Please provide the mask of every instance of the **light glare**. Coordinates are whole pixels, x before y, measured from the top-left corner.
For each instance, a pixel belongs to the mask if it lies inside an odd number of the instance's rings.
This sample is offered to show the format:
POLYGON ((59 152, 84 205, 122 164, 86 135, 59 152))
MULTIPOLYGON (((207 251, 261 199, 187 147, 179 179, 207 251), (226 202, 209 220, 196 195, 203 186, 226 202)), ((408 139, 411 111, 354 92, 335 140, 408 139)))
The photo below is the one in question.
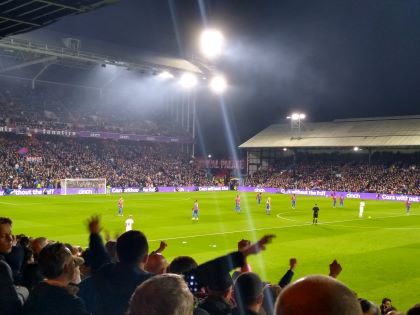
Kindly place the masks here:
POLYGON ((185 73, 181 76, 180 81, 181 85, 185 88, 190 88, 194 87, 197 83, 197 77, 193 74, 188 72, 186 73, 185 73))
POLYGON ((288 119, 295 120, 302 120, 306 118, 306 115, 302 113, 294 113, 290 116, 285 117, 288 119))
POLYGON ((222 76, 215 76, 212 80, 211 79, 210 86, 213 92, 214 92, 217 94, 221 94, 225 91, 227 87, 227 83, 225 78, 222 76))
POLYGON ((204 56, 210 59, 216 58, 221 55, 224 43, 224 39, 222 34, 220 31, 216 30, 204 30, 201 35, 200 42, 201 50, 204 56))
POLYGON ((164 79, 169 79, 174 77, 174 75, 167 71, 165 71, 161 72, 158 76, 159 78, 164 79))

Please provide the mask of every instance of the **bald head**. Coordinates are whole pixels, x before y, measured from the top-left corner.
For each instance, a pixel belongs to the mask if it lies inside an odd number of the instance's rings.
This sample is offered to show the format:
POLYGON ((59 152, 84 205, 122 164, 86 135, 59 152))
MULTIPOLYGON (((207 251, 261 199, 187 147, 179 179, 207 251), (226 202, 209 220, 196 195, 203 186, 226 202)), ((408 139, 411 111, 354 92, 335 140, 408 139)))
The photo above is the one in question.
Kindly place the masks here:
POLYGON ((362 310, 359 302, 353 292, 342 283, 330 277, 319 275, 314 276, 310 276, 300 279, 283 289, 278 298, 276 304, 276 315, 304 315, 308 314, 317 315, 362 315, 362 310))
POLYGON ((48 239, 45 237, 39 237, 34 239, 33 239, 31 243, 31 247, 34 253, 34 256, 37 257, 40 252, 48 243, 48 239))
POLYGON ((166 259, 162 254, 158 253, 149 256, 148 260, 145 266, 145 270, 152 273, 157 274, 161 274, 166 273, 166 271, 168 264, 166 259))

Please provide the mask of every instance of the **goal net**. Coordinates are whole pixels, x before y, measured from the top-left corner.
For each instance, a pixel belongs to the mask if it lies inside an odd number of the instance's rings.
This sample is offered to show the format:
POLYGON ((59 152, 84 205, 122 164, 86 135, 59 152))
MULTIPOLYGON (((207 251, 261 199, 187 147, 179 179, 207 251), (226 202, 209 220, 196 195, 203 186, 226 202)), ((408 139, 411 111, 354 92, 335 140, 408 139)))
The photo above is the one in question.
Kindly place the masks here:
POLYGON ((60 183, 61 183, 61 195, 74 194, 106 194, 106 178, 95 178, 91 179, 83 178, 68 178, 66 179, 61 179, 60 183))

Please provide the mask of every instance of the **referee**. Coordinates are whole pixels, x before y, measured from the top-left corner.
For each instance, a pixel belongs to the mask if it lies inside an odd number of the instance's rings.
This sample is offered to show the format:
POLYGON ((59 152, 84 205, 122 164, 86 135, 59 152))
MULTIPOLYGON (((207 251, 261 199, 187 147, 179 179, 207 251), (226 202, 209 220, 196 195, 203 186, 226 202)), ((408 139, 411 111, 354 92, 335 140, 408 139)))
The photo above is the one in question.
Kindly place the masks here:
POLYGON ((313 224, 317 224, 318 218, 318 214, 320 209, 319 208, 316 203, 315 205, 312 210, 313 210, 313 224))

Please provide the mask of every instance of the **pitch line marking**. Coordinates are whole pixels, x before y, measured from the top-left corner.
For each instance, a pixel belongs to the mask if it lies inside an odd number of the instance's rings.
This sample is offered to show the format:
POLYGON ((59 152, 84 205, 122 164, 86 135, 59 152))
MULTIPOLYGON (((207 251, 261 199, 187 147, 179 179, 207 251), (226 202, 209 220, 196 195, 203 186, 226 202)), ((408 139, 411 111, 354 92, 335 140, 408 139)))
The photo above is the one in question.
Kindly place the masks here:
POLYGON ((0 204, 10 205, 17 206, 17 204, 13 203, 4 202, 0 202, 0 204))
MULTIPOLYGON (((308 226, 312 225, 312 221, 307 223, 286 226, 276 227, 267 227, 254 229, 250 229, 230 231, 210 233, 201 234, 184 236, 179 237, 161 238, 152 240, 148 240, 151 242, 155 242, 163 240, 172 240, 192 238, 199 237, 214 236, 226 234, 231 234, 249 232, 268 230, 279 229, 277 230, 297 227, 301 227, 308 226)), ((336 223, 352 222, 362 220, 358 218, 356 219, 345 220, 337 221, 333 221, 318 223, 318 225, 332 225, 336 223)), ((406 217, 406 215, 397 215, 393 216, 376 217, 375 219, 381 219, 401 217, 406 217)), ((398 229, 396 228, 383 228, 386 229, 398 229)), ((410 216, 418 216, 417 214, 410 216)))

